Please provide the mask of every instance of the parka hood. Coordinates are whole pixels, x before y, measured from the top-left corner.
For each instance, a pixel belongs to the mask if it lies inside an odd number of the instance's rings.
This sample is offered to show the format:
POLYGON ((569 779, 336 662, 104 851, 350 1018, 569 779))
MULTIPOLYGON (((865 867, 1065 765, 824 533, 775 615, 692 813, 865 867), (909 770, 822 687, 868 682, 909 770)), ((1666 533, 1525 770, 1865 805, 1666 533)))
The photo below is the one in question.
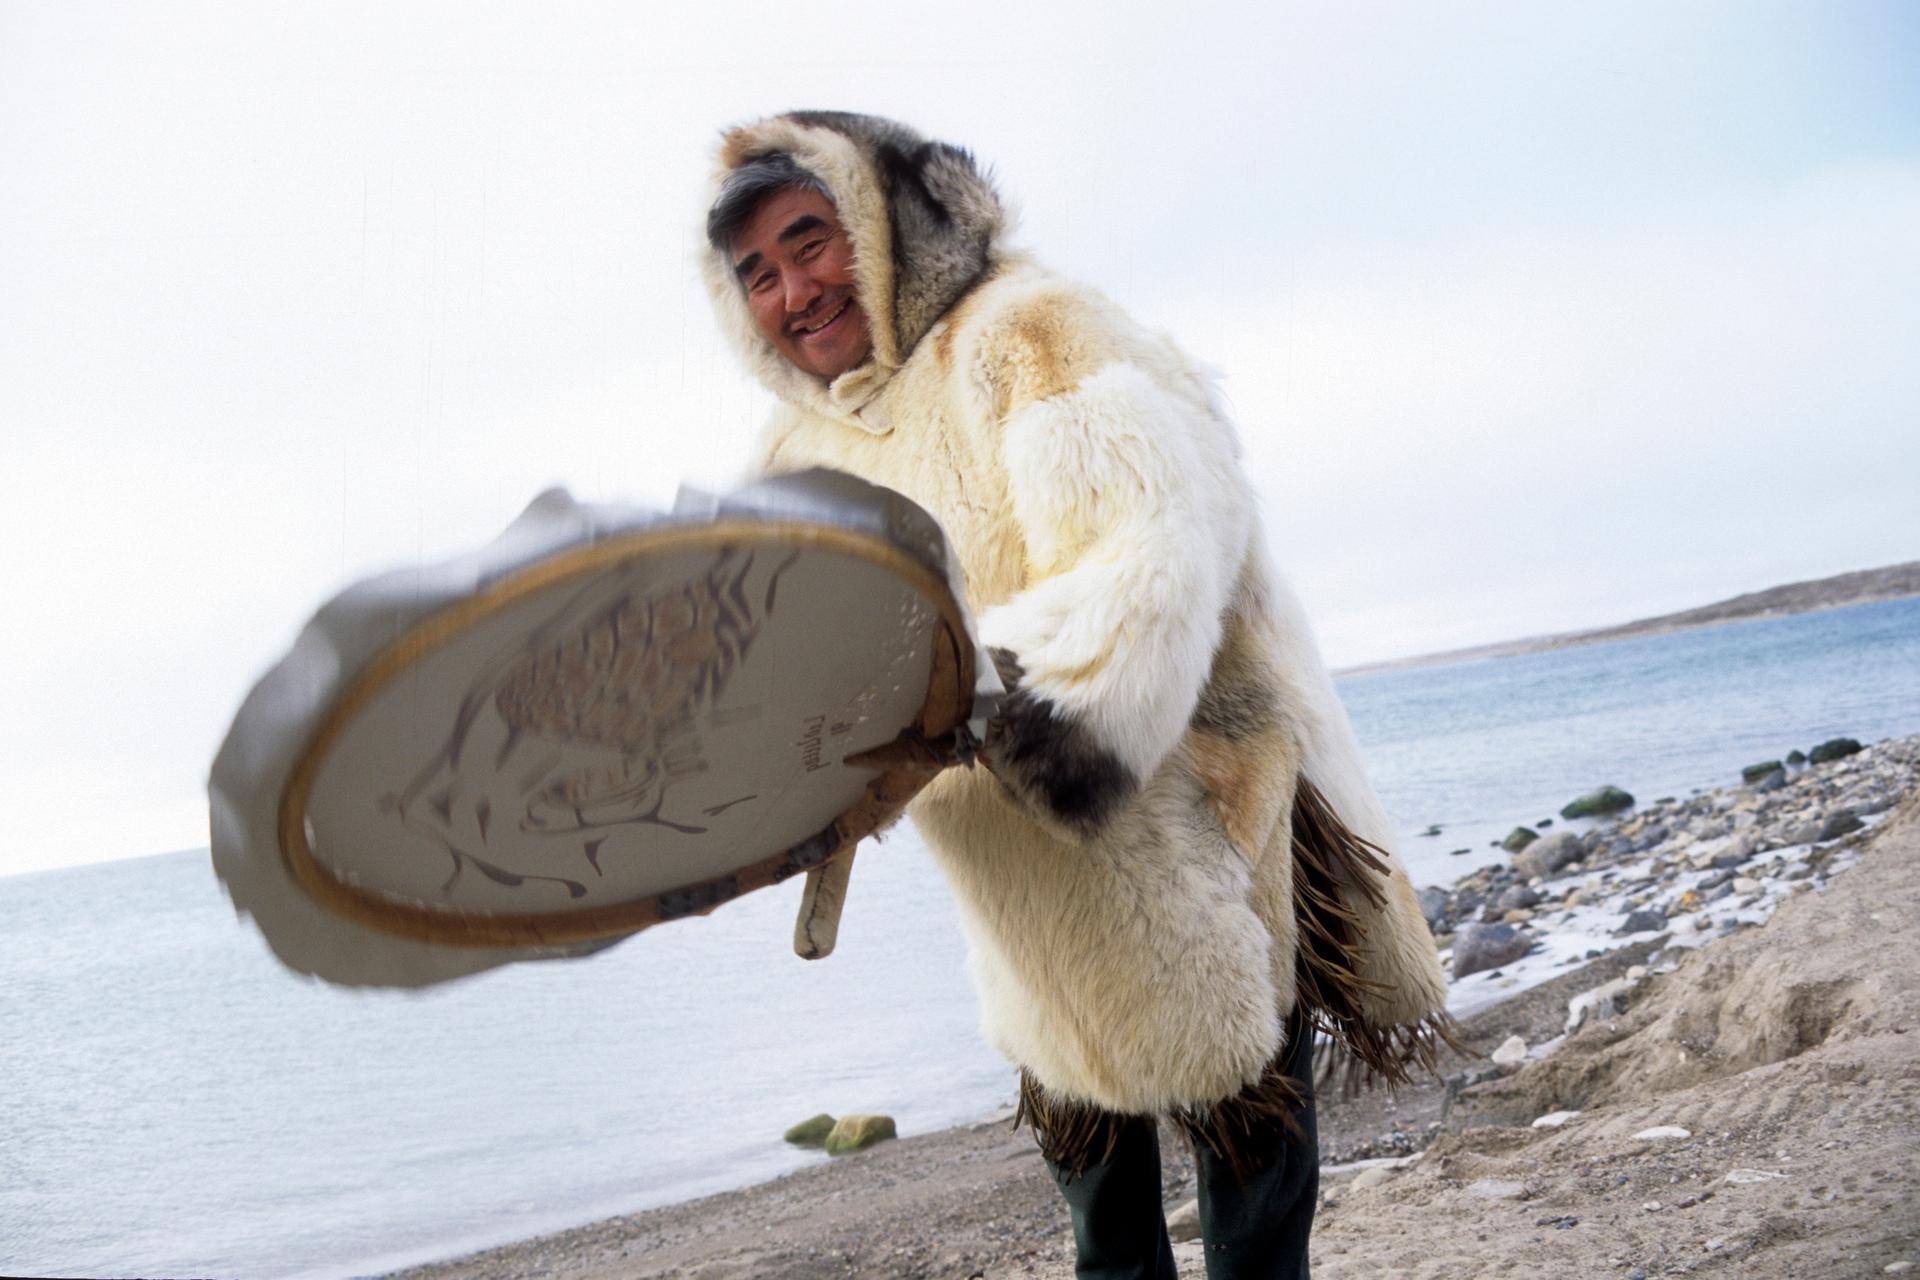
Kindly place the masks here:
POLYGON ((925 138, 903 124, 877 117, 843 112, 801 111, 777 116, 728 130, 722 137, 706 201, 710 209, 730 171, 750 160, 783 151, 824 185, 853 247, 855 293, 868 321, 873 348, 871 358, 828 384, 792 365, 756 327, 727 253, 702 241, 702 272, 723 329, 751 372, 781 399, 871 431, 880 430, 856 415, 905 361, 942 315, 990 270, 1009 219, 989 179, 965 150, 925 138))

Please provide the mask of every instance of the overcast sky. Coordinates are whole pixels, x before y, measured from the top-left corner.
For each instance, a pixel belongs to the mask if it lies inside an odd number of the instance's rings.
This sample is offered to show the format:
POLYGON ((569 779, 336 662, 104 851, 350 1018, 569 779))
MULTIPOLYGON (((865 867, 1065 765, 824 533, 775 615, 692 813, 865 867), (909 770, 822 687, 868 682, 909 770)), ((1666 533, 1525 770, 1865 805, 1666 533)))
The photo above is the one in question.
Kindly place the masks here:
POLYGON ((1022 239, 1058 267, 1095 283, 1223 372, 1280 561, 1307 599, 1336 665, 1621 620, 1786 581, 1920 556, 1920 7, 1909 3, 1238 5, 944 5, 168 4, 0 3, 0 585, 0 873, 205 844, 205 768, 240 698, 322 599, 356 576, 480 543, 553 482, 594 500, 664 500, 680 481, 726 482, 767 405, 720 345, 690 262, 708 148, 722 124, 804 105, 893 114, 978 153, 1022 212, 1022 239))

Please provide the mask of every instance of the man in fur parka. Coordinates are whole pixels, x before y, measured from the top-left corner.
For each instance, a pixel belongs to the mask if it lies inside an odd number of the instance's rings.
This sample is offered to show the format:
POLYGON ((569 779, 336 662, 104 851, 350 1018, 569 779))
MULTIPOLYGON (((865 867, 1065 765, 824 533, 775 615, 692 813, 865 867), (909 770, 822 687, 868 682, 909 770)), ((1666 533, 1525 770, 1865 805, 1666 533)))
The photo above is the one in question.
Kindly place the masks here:
POLYGON ((1398 1081, 1431 1061, 1447 1025, 1436 951, 1405 874, 1388 851, 1391 830, 1361 770, 1352 733, 1296 601, 1270 568, 1236 437, 1207 375, 1167 340, 1144 330, 1095 291, 1056 276, 1005 243, 1007 218, 992 185, 968 154, 886 119, 801 111, 726 132, 709 198, 704 272, 723 326, 753 373, 780 398, 761 443, 765 471, 834 467, 904 493, 939 519, 956 551, 979 630, 1010 690, 981 756, 986 768, 948 769, 909 810, 956 892, 987 1037, 1021 1068, 1021 1104, 1071 1208, 1082 1277, 1173 1275, 1160 1198, 1157 1121, 1168 1117, 1194 1139, 1209 1276, 1303 1276, 1318 1174, 1310 1087, 1313 1032, 1322 1031, 1356 1071, 1398 1081))

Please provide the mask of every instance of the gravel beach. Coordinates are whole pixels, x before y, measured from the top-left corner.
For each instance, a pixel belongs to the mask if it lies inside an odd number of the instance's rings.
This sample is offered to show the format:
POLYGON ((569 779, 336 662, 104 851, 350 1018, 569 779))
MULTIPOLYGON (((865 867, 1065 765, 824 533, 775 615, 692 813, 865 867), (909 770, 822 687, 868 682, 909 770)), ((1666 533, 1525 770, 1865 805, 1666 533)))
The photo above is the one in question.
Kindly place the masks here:
MULTIPOLYGON (((1726 788, 1640 803, 1612 817, 1548 827, 1505 861, 1422 898, 1444 959, 1458 975, 1452 1003, 1479 1058, 1449 1057, 1432 1083, 1320 1101, 1323 1172, 1312 1263, 1317 1277, 1619 1276, 1849 1277, 1920 1270, 1920 975, 1903 946, 1920 932, 1920 736, 1760 770, 1726 788)), ((1071 1278, 1071 1244, 1064 1209, 1028 1134, 1012 1130, 1009 1113, 955 1129, 890 1141, 757 1186, 614 1219, 401 1273, 408 1277, 699 1277, 1071 1278)), ((1166 1202, 1176 1221, 1193 1192, 1192 1162, 1172 1135, 1164 1135, 1166 1202)), ((1202 1273, 1198 1241, 1178 1244, 1183 1274, 1202 1273)))

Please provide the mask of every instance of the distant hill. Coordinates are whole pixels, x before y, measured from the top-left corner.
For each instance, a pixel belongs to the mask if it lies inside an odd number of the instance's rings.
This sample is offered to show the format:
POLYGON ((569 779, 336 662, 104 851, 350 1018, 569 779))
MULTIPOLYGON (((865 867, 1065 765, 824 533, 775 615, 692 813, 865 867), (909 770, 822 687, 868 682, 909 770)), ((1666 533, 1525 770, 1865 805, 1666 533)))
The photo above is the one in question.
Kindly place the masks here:
POLYGON ((1516 655, 1755 618, 1783 616, 1876 601, 1920 596, 1920 560, 1880 568, 1856 571, 1819 579, 1785 584, 1682 611, 1596 629, 1527 638, 1354 667, 1336 673, 1343 675, 1441 664, 1472 659, 1516 655))

